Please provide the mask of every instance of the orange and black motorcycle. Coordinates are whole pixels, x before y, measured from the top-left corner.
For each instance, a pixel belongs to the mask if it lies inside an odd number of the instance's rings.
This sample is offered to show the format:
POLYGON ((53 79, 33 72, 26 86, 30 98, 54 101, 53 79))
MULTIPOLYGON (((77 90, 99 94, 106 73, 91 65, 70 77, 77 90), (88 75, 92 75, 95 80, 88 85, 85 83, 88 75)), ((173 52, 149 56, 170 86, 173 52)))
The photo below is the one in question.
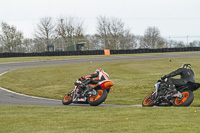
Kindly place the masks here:
POLYGON ((155 85, 156 91, 151 93, 152 94, 147 95, 143 101, 142 104, 143 107, 162 106, 188 106, 193 102, 194 98, 194 96, 193 91, 197 90, 200 86, 200 84, 198 83, 194 83, 190 82, 183 86, 180 86, 176 88, 178 92, 179 94, 180 92, 181 97, 178 97, 174 96, 174 92, 172 92, 168 85, 160 80, 159 79, 155 85))
POLYGON ((90 104, 92 106, 97 106, 104 102, 106 99, 111 87, 115 84, 114 83, 112 80, 108 80, 100 81, 95 84, 90 84, 91 80, 94 80, 89 78, 83 81, 82 82, 79 78, 75 83, 75 87, 72 91, 65 95, 63 99, 62 98, 62 102, 64 105, 68 105, 72 103, 83 103, 90 104), (79 90, 80 88, 81 86, 81 90, 79 90), (82 89, 83 88, 85 89, 82 89))

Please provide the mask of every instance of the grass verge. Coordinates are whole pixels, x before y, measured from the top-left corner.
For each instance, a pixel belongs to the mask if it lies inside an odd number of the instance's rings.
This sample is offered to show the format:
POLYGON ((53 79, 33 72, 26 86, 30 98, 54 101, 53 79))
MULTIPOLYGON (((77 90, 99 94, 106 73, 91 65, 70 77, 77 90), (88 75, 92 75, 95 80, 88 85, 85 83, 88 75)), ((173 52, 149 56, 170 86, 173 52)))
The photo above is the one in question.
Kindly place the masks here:
POLYGON ((143 132, 148 133, 152 132, 157 133, 172 133, 177 132, 186 133, 190 132, 195 133, 199 133, 200 131, 199 123, 200 119, 200 109, 196 107, 186 108, 165 107, 161 108, 157 107, 153 108, 143 108, 127 107, 123 108, 119 107, 69 107, 51 107, 29 106, 14 106, 0 105, 0 133, 31 133, 29 132, 37 133, 59 133, 63 132, 78 133, 93 133, 91 132, 100 133, 104 132, 107 133, 109 132, 120 133, 124 132, 129 133, 136 133, 143 132))

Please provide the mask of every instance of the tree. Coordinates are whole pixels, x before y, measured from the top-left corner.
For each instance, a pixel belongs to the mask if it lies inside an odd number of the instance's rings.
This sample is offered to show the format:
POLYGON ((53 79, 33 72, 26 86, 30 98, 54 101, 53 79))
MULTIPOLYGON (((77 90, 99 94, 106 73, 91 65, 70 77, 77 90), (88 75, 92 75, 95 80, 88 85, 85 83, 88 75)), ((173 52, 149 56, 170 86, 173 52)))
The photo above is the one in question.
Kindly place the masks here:
POLYGON ((109 18, 101 16, 97 18, 97 33, 102 40, 104 40, 104 48, 107 49, 127 49, 134 48, 134 36, 131 34, 129 29, 125 29, 125 24, 120 20, 122 19, 116 18, 109 18))
POLYGON ((138 47, 138 42, 137 44, 138 39, 139 38, 130 33, 130 31, 127 31, 123 36, 119 37, 119 40, 118 49, 126 49, 124 50, 129 49, 134 49, 138 47))
POLYGON ((94 35, 89 35, 88 34, 87 39, 89 42, 89 49, 92 50, 99 50, 104 49, 104 41, 99 37, 100 36, 96 34, 94 35))
POLYGON ((23 40, 23 43, 22 47, 23 45, 22 49, 23 47, 23 52, 30 52, 28 53, 32 52, 36 52, 38 51, 34 50, 34 44, 32 39, 27 38, 23 40))
MULTIPOLYGON (((169 47, 171 48, 175 48, 173 47, 177 48, 182 47, 186 47, 186 46, 183 41, 171 40, 170 40, 167 42, 169 47)), ((192 45, 192 44, 191 43, 191 45, 192 45)))
POLYGON ((22 43, 23 37, 23 33, 19 31, 17 31, 17 29, 13 26, 11 26, 4 22, 2 22, 1 25, 1 29, 2 31, 0 35, 0 41, 3 48, 3 52, 18 52, 18 48, 22 43))
POLYGON ((57 26, 56 31, 59 39, 60 38, 61 38, 62 46, 62 48, 66 49, 69 46, 77 43, 83 40, 85 40, 84 30, 83 25, 84 21, 81 19, 73 17, 64 17, 66 18, 60 17, 57 22, 57 26))
POLYGON ((41 45, 42 45, 41 48, 43 49, 38 48, 41 50, 39 51, 45 51, 46 46, 51 45, 52 45, 55 35, 55 25, 52 18, 50 17, 43 17, 45 18, 41 18, 39 23, 37 24, 37 28, 35 32, 35 37, 37 41, 35 41, 39 44, 35 44, 39 46, 38 47, 41 45))
POLYGON ((194 41, 192 42, 195 47, 200 47, 200 41, 194 41))
POLYGON ((37 52, 44 52, 46 48, 45 41, 44 39, 36 38, 33 40, 33 44, 32 51, 37 52))
POLYGON ((155 27, 148 27, 145 31, 144 36, 140 38, 140 47, 143 48, 160 48, 167 47, 165 39, 161 37, 159 29, 155 27))

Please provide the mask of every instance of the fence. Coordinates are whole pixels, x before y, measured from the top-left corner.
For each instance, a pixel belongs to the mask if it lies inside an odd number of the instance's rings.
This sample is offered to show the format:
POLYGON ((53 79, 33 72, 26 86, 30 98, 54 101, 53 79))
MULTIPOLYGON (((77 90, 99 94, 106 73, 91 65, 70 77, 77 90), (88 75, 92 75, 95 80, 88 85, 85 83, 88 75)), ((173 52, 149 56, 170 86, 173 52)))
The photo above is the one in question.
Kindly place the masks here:
MULTIPOLYGON (((0 53, 0 58, 15 57, 25 57, 42 56, 64 56, 81 55, 104 55, 104 50, 91 50, 89 51, 68 51, 52 52, 34 53, 0 53)), ((170 48, 152 49, 139 49, 121 50, 110 50, 110 54, 129 54, 146 53, 156 53, 173 52, 178 52, 195 51, 200 51, 200 47, 185 47, 183 48, 170 48)))

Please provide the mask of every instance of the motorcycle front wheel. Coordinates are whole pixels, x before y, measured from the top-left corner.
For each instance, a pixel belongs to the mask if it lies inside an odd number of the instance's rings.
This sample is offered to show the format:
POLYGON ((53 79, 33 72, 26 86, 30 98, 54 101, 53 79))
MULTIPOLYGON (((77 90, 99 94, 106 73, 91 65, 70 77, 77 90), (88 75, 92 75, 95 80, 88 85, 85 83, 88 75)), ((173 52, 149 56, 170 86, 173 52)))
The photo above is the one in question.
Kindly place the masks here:
POLYGON ((104 102, 106 100, 108 93, 105 89, 101 89, 97 90, 98 92, 98 94, 94 96, 92 94, 91 97, 88 98, 88 101, 91 106, 97 106, 104 102))
POLYGON ((155 97, 156 93, 152 94, 153 93, 149 94, 150 95, 146 96, 142 103, 142 106, 145 107, 150 107, 154 106, 155 97))
POLYGON ((194 95, 193 92, 189 90, 184 90, 186 91, 182 91, 181 93, 183 96, 183 98, 182 99, 176 98, 173 103, 173 106, 177 106, 175 107, 182 106, 188 106, 192 103, 194 99, 194 95))
POLYGON ((73 97, 72 92, 68 92, 70 93, 66 94, 62 100, 62 104, 64 105, 68 105, 72 103, 72 99, 73 97))

